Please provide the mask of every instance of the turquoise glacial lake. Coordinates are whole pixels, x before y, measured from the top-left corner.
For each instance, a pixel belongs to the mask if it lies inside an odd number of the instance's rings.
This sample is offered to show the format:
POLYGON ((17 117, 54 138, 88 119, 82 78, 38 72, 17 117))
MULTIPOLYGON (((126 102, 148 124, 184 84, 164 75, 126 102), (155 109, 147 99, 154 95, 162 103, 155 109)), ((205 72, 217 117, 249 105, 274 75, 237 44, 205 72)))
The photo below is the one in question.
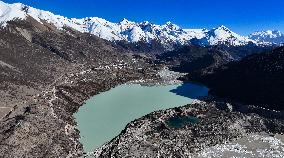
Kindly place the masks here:
POLYGON ((78 124, 77 128, 79 129, 81 138, 80 141, 83 144, 85 152, 90 152, 111 140, 119 134, 125 127, 130 122, 154 111, 172 108, 185 105, 191 103, 195 99, 201 96, 205 96, 208 94, 208 90, 205 86, 189 83, 184 83, 186 84, 159 86, 142 86, 137 84, 123 85, 118 86, 106 92, 104 92, 94 96, 85 103, 74 116, 78 124))

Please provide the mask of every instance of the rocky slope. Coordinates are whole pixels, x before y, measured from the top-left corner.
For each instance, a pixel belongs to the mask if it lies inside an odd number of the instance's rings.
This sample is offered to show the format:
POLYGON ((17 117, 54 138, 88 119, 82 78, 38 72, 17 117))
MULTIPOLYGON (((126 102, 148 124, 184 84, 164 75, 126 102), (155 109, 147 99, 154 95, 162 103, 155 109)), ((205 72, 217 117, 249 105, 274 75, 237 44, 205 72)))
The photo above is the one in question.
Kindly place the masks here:
POLYGON ((245 58, 239 61, 233 62, 222 66, 214 70, 214 73, 208 74, 200 72, 195 73, 187 75, 187 79, 197 81, 207 85, 210 89, 211 94, 226 98, 243 102, 248 104, 252 104, 275 110, 283 110, 284 104, 283 96, 281 91, 284 87, 283 80, 284 68, 284 47, 280 47, 269 52, 258 54, 252 55, 245 58))
POLYGON ((166 52, 162 54, 157 56, 157 59, 159 62, 167 64, 174 71, 176 71, 186 73, 190 73, 204 69, 208 69, 208 72, 209 70, 214 68, 227 63, 235 59, 226 51, 227 50, 211 47, 189 46, 184 46, 184 47, 177 49, 173 51, 166 52))
POLYGON ((256 54, 272 50, 274 47, 261 47, 253 45, 240 46, 236 47, 229 47, 218 45, 220 46, 210 46, 206 47, 191 45, 187 45, 189 46, 184 46, 177 49, 160 54, 156 55, 157 63, 162 63, 167 65, 171 70, 185 73, 203 72, 201 73, 211 73, 214 69, 219 67, 232 61, 236 61, 240 60, 245 57, 252 54, 256 54))

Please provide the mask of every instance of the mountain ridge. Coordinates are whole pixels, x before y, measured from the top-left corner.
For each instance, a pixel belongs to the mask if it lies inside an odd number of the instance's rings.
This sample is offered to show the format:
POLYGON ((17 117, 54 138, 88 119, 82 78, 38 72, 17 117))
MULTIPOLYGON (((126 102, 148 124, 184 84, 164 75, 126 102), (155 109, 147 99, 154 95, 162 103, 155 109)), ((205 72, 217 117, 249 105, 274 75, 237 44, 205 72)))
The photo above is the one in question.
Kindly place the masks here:
POLYGON ((257 31, 249 35, 248 37, 258 42, 259 43, 265 43, 269 42, 274 44, 283 45, 284 41, 284 34, 282 33, 278 30, 268 30, 264 31, 257 31))
POLYGON ((24 20, 29 16, 42 23, 44 21, 52 24, 59 29, 64 29, 64 27, 69 27, 80 32, 92 34, 109 41, 125 41, 131 43, 143 42, 150 44, 154 41, 158 41, 167 50, 172 50, 175 45, 185 45, 194 44, 204 46, 220 45, 239 46, 247 45, 252 43, 261 46, 265 45, 280 44, 284 41, 284 36, 275 40, 275 36, 260 38, 257 33, 253 33, 249 36, 242 36, 232 31, 223 25, 212 29, 183 29, 177 25, 170 22, 162 25, 158 25, 147 21, 141 22, 134 22, 124 19, 121 22, 113 23, 104 19, 96 17, 88 17, 79 19, 73 18, 67 18, 63 16, 56 15, 48 11, 45 11, 28 6, 21 3, 8 4, 0 0, 0 26, 5 27, 11 20, 24 20))

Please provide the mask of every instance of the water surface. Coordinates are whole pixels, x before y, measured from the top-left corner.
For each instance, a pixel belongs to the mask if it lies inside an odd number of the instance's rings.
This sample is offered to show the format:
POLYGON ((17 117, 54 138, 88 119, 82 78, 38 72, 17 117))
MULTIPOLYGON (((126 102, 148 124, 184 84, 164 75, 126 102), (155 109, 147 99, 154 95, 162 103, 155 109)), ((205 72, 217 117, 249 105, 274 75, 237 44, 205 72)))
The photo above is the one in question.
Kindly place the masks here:
POLYGON ((105 92, 99 94, 86 101, 85 105, 80 108, 78 112, 74 115, 78 124, 78 128, 81 136, 80 142, 84 145, 84 151, 89 152, 109 141, 119 134, 129 122, 141 117, 154 111, 166 109, 184 105, 191 103, 196 98, 199 96, 206 96, 208 93, 208 89, 204 86, 188 83, 180 85, 154 86, 148 87, 136 84, 132 85, 122 85, 105 92))
POLYGON ((167 121, 166 119, 166 124, 171 128, 182 128, 187 125, 190 124, 195 125, 193 124, 197 124, 201 121, 196 117, 192 116, 176 116, 171 118, 170 117, 167 121))

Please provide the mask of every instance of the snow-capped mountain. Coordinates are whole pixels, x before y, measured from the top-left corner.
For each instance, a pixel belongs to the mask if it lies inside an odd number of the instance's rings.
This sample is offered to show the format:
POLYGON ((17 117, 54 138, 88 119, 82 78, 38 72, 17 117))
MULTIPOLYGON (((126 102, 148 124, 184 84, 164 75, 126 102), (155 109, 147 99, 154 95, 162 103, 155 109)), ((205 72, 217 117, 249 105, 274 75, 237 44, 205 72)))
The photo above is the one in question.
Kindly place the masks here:
POLYGON ((266 39, 266 38, 262 40, 251 35, 250 37, 245 37, 233 32, 229 29, 223 26, 209 30, 205 29, 183 29, 173 23, 169 22, 163 25, 154 24, 147 21, 139 23, 128 21, 130 20, 124 19, 118 23, 113 23, 101 18, 95 17, 78 19, 74 18, 69 19, 65 17, 31 7, 25 5, 20 3, 8 4, 0 1, 0 24, 2 27, 6 27, 8 22, 12 20, 24 20, 31 17, 41 23, 44 22, 51 23, 59 29, 63 29, 65 27, 69 27, 80 32, 89 33, 110 41, 125 41, 133 43, 138 42, 143 42, 150 43, 154 41, 156 42, 160 42, 164 48, 171 49, 175 45, 197 44, 206 46, 209 45, 217 45, 222 44, 232 46, 237 46, 246 45, 250 43, 258 44, 260 41, 262 45, 266 39))
POLYGON ((191 41, 197 42, 201 45, 220 45, 220 44, 224 45, 237 46, 246 45, 250 43, 256 43, 256 42, 248 38, 237 34, 238 33, 233 32, 229 29, 222 25, 223 26, 217 27, 219 28, 214 28, 210 30, 203 30, 201 34, 191 41))
POLYGON ((259 31, 255 32, 250 35, 249 34, 249 38, 258 42, 259 43, 265 43, 263 44, 268 43, 279 44, 283 44, 284 42, 284 33, 283 35, 280 31, 276 30, 269 30, 265 31, 259 31))

